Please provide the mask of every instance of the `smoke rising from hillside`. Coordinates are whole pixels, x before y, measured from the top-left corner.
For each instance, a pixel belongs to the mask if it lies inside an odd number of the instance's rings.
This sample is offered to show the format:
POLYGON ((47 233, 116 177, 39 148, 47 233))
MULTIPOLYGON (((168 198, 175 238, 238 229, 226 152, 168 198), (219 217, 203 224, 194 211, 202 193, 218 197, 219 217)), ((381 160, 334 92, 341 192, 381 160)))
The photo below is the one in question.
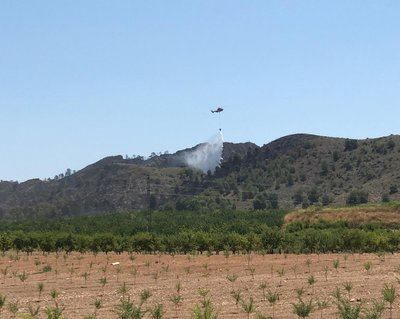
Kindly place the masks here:
POLYGON ((214 172, 216 167, 219 166, 222 159, 223 143, 223 136, 221 131, 220 131, 215 135, 207 142, 200 145, 196 150, 186 153, 184 157, 186 164, 190 167, 198 169, 206 173, 209 171, 214 172))

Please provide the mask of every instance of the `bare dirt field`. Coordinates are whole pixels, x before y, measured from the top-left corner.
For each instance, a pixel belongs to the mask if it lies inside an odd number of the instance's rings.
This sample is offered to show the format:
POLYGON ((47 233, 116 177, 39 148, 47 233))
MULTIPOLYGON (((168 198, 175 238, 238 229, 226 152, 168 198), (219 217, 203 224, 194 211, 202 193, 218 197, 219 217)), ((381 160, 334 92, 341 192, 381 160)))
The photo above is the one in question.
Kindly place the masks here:
MULTIPOLYGON (((159 303, 163 304, 166 312, 164 318, 192 318, 193 309, 202 299, 198 292, 199 288, 206 288, 220 318, 248 318, 241 304, 237 306, 231 292, 240 290, 245 303, 250 297, 254 298, 256 311, 249 316, 254 319, 257 312, 276 318, 298 318, 293 312, 293 304, 297 299, 296 289, 305 288, 303 301, 313 300, 315 304, 319 301, 328 300, 330 304, 322 313, 317 309, 311 314, 310 318, 337 318, 337 309, 331 296, 336 287, 340 287, 347 299, 349 294, 343 288, 344 283, 351 282, 353 286, 349 298, 353 305, 362 302, 366 308, 374 298, 379 300, 384 283, 393 283, 398 291, 399 287, 396 278, 400 269, 400 254, 379 256, 372 254, 354 254, 296 255, 238 255, 186 256, 154 255, 104 254, 95 255, 74 253, 68 256, 62 254, 45 256, 39 253, 28 256, 19 253, 19 260, 13 252, 0 257, 0 294, 7 296, 6 302, 0 313, 0 319, 13 317, 7 304, 18 301, 18 316, 26 312, 29 304, 41 307, 39 318, 47 318, 44 312, 45 307, 55 304, 50 295, 51 290, 59 291, 58 303, 65 307, 64 316, 70 319, 81 318, 94 312, 94 301, 100 298, 102 306, 97 312, 97 318, 119 318, 114 311, 122 296, 117 289, 125 282, 129 288, 128 296, 138 304, 141 291, 148 288, 152 296, 142 305, 145 310, 159 303), (266 283, 265 294, 278 292, 279 299, 274 307, 264 298, 262 283, 266 283), (177 306, 170 299, 178 294, 183 298, 177 306), (39 299, 38 283, 44 283, 43 293, 39 299), (365 263, 371 263, 371 269, 367 273, 365 263), (309 284, 311 274, 315 280, 314 285, 309 284), (179 281, 182 289, 178 292, 176 286, 179 281), (42 270, 48 265, 52 268, 46 272, 42 270), (335 269, 335 260, 339 260, 339 266, 335 269), (84 272, 88 274, 85 284, 84 272), (107 282, 100 283, 105 276, 107 282), (111 265, 119 261, 120 265, 111 265)), ((400 318, 400 296, 393 305, 393 318, 400 318)), ((385 310, 383 318, 389 318, 389 310, 385 310)), ((152 318, 148 312, 144 318, 152 318)))

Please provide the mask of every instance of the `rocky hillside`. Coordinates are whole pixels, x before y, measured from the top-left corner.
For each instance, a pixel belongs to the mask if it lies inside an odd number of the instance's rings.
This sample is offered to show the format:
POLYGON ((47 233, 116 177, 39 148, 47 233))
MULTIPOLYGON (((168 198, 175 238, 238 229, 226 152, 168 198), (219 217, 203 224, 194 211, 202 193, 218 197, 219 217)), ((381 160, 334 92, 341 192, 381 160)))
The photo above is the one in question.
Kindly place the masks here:
MULTIPOLYGON (((186 176, 201 176, 200 172, 193 172, 186 168, 182 156, 185 152, 195 150, 199 145, 192 148, 179 151, 174 154, 166 154, 152 157, 146 160, 140 158, 134 159, 125 159, 121 156, 107 157, 69 176, 60 179, 46 180, 33 179, 22 183, 4 181, 0 182, 0 217, 49 216, 93 214, 106 212, 147 209, 149 205, 148 187, 150 187, 150 194, 155 200, 154 209, 168 202, 175 202, 179 195, 199 194, 199 189, 193 189, 194 184, 186 176)), ((252 143, 224 143, 223 158, 228 162, 234 155, 241 156, 259 147, 252 143)))
POLYGON ((276 207, 306 207, 312 204, 351 203, 399 199, 397 188, 400 182, 400 136, 390 136, 376 139, 354 140, 299 134, 281 138, 261 147, 251 143, 236 144, 232 143, 224 143, 224 160, 222 166, 212 175, 199 172, 186 168, 181 156, 185 150, 172 154, 155 156, 148 160, 138 159, 124 159, 120 156, 106 158, 62 179, 49 181, 31 180, 23 183, 7 182, 0 182, 0 215, 4 217, 76 215, 151 208, 180 209, 211 209, 215 207, 246 209, 276 207))
POLYGON ((229 181, 237 180, 242 198, 252 198, 261 192, 278 195, 280 206, 290 207, 302 205, 335 203, 340 204, 348 203, 353 204, 362 203, 366 201, 376 201, 394 199, 399 199, 397 188, 400 182, 400 136, 391 136, 374 139, 356 140, 300 134, 295 134, 281 138, 254 150, 250 155, 234 163, 230 162, 225 164, 217 173, 219 177, 229 181))

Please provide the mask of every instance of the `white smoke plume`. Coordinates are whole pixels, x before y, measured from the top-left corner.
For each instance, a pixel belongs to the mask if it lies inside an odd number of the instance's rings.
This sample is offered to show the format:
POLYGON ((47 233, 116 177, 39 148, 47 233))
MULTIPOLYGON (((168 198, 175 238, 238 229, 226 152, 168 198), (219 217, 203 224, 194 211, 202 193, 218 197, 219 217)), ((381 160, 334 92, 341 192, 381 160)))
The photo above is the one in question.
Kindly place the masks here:
POLYGON ((223 136, 221 131, 220 131, 215 135, 207 142, 200 145, 196 150, 189 152, 185 153, 184 157, 186 164, 190 167, 198 169, 206 173, 210 170, 211 172, 215 171, 216 167, 220 165, 222 159, 223 145, 223 136))

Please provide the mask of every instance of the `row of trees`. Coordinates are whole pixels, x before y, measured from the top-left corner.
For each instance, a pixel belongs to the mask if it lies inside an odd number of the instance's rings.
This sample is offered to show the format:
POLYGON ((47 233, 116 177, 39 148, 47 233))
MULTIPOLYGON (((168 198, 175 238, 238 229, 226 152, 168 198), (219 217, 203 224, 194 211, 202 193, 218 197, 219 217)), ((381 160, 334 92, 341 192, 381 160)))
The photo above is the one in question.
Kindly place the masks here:
MULTIPOLYGON (((318 190, 315 186, 314 188, 305 193, 301 190, 296 191, 292 197, 293 205, 295 206, 302 205, 303 208, 316 204, 322 204, 323 206, 327 206, 333 202, 333 198, 326 194, 321 195, 318 190)), ((262 192, 257 194, 254 198, 253 203, 253 208, 256 210, 275 209, 279 209, 279 201, 278 194, 262 192)), ((363 204, 368 202, 369 196, 368 192, 361 190, 354 190, 349 193, 346 199, 346 203, 349 205, 354 205, 363 204)), ((382 197, 382 201, 390 201, 389 195, 385 196, 385 193, 382 197)))
POLYGON ((310 228, 292 232, 276 228, 266 228, 259 233, 250 233, 243 235, 236 233, 201 232, 187 231, 170 235, 157 235, 150 233, 139 233, 133 236, 120 236, 112 234, 81 235, 77 234, 43 233, 31 233, 13 232, 0 234, 0 250, 5 252, 11 249, 28 253, 38 250, 45 252, 63 251, 68 252, 76 251, 83 252, 112 252, 120 253, 125 251, 143 253, 153 253, 162 252, 167 253, 214 252, 219 253, 225 251, 236 253, 241 252, 256 252, 275 253, 279 252, 298 253, 355 252, 378 252, 382 251, 393 252, 398 251, 400 247, 400 231, 390 231, 379 229, 370 231, 359 229, 316 229, 310 228))
POLYGON ((261 211, 216 210, 208 209, 210 210, 190 211, 175 211, 177 210, 125 212, 90 216, 65 217, 50 219, 43 218, 11 220, 9 219, 0 219, 0 232, 20 231, 27 232, 64 232, 80 234, 92 234, 109 232, 120 235, 127 236, 134 235, 141 232, 149 232, 161 235, 174 234, 188 230, 210 232, 236 232, 242 234, 253 232, 259 232, 259 229, 265 226, 276 226, 280 227, 283 223, 284 211, 261 211))

